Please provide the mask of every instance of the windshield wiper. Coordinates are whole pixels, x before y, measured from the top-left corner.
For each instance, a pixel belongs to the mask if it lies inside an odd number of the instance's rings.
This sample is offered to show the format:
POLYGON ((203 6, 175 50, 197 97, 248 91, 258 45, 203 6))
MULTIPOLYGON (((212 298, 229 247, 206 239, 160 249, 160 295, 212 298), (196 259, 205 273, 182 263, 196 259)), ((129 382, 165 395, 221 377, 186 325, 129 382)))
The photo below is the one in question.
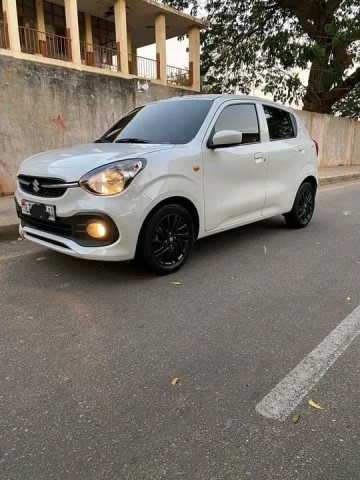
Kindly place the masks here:
POLYGON ((143 139, 138 138, 134 138, 128 137, 130 138, 126 138, 120 139, 115 141, 115 143, 142 143, 146 144, 151 143, 150 141, 143 139))

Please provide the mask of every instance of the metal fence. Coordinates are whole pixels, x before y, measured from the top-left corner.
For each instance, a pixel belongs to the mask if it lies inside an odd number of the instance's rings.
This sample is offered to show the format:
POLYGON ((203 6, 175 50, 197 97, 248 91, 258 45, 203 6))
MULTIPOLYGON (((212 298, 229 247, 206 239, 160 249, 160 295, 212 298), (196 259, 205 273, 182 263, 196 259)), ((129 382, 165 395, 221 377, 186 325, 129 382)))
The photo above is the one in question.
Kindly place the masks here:
POLYGON ((129 73, 135 75, 139 77, 150 79, 155 79, 159 78, 160 62, 155 60, 135 55, 129 54, 129 73))
POLYGON ((43 32, 25 27, 19 27, 19 32, 21 48, 22 52, 33 54, 41 54, 44 56, 51 58, 69 61, 71 60, 71 40, 67 38, 50 33, 43 32))
POLYGON ((116 49, 106 47, 97 45, 80 42, 80 48, 82 61, 87 65, 102 68, 108 69, 114 71, 118 71, 118 57, 116 49))
POLYGON ((189 70, 176 67, 168 66, 167 67, 167 83, 171 85, 184 86, 189 87, 190 85, 190 74, 189 70))
POLYGON ((6 22, 0 21, 0 48, 7 49, 9 48, 8 27, 7 23, 6 22))

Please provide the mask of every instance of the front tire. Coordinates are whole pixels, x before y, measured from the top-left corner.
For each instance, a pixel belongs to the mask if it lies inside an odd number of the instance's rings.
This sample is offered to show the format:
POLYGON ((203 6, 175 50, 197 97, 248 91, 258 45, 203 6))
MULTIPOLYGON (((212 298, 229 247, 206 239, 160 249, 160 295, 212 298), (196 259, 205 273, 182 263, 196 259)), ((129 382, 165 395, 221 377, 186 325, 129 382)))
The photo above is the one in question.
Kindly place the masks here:
POLYGON ((307 226, 310 222, 314 212, 315 206, 315 197, 316 193, 314 188, 312 184, 305 182, 300 187, 295 198, 293 206, 291 211, 284 215, 287 225, 292 228, 303 228, 307 226))
POLYGON ((170 274, 182 267, 191 251, 195 239, 194 226, 192 218, 188 211, 180 205, 174 204, 169 204, 161 207, 151 216, 146 225, 142 239, 142 253, 141 257, 147 268, 160 275, 170 274))

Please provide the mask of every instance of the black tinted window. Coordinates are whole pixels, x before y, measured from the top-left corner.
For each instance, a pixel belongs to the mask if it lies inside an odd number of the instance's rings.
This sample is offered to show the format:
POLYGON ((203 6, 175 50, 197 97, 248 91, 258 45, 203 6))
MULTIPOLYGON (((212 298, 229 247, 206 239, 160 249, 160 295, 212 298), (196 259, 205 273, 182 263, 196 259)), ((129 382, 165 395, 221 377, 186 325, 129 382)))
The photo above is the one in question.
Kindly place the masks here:
POLYGON ((258 121, 255 105, 253 104, 243 104, 241 105, 232 105, 225 108, 220 114, 216 122, 214 129, 214 133, 224 130, 237 130, 243 133, 243 143, 249 143, 260 142, 260 137, 258 121))
POLYGON ((292 138, 296 137, 295 133, 294 126, 290 113, 280 109, 264 105, 263 106, 264 110, 267 121, 269 132, 270 140, 276 140, 292 138))
POLYGON ((206 117, 212 105, 212 101, 206 100, 174 100, 174 101, 154 103, 135 110, 131 112, 117 122, 98 142, 121 142, 131 141, 137 144, 136 139, 141 143, 168 144, 185 144, 191 141, 195 137, 206 117))

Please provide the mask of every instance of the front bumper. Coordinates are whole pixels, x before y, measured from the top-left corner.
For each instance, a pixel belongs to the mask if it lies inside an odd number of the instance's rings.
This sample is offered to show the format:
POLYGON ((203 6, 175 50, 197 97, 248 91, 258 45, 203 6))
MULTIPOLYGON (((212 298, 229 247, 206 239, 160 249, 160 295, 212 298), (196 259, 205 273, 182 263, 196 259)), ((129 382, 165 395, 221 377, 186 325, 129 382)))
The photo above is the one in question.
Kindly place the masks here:
POLYGON ((32 217, 23 213, 19 204, 15 200, 17 215, 20 220, 22 227, 28 227, 32 229, 40 230, 41 232, 50 233, 63 238, 71 240, 81 246, 88 247, 94 247, 107 246, 116 242, 119 237, 119 231, 113 220, 107 215, 97 212, 82 214, 77 214, 70 217, 57 217, 55 222, 32 217), (89 236, 86 231, 87 225, 94 222, 100 222, 106 226, 107 231, 105 237, 101 239, 96 239, 89 236))
POLYGON ((139 195, 135 190, 135 197, 126 192, 121 195, 113 197, 100 197, 91 195, 80 188, 69 189, 61 198, 42 198, 26 193, 18 188, 15 197, 20 224, 19 232, 22 237, 44 246, 65 254, 86 259, 117 261, 134 259, 137 241, 143 221, 154 205, 154 202, 144 195, 139 195), (40 220, 22 214, 20 206, 23 199, 36 203, 42 203, 55 206, 56 212, 56 222, 40 220), (86 233, 86 226, 89 220, 103 220, 109 227, 109 235, 102 241, 92 239, 86 233))

